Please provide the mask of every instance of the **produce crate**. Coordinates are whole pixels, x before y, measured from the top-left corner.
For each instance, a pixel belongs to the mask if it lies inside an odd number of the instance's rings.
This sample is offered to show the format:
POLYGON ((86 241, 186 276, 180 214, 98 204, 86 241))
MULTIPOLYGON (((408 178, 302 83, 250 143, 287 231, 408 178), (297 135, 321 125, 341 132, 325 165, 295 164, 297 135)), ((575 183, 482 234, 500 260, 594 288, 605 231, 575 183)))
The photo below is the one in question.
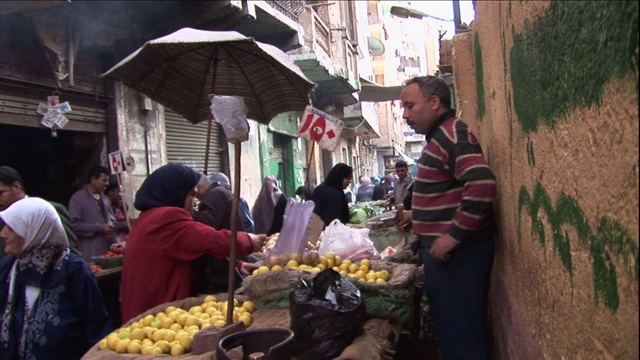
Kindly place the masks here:
POLYGON ((105 270, 120 267, 123 265, 123 256, 121 255, 119 256, 107 257, 95 256, 91 258, 91 261, 105 270))

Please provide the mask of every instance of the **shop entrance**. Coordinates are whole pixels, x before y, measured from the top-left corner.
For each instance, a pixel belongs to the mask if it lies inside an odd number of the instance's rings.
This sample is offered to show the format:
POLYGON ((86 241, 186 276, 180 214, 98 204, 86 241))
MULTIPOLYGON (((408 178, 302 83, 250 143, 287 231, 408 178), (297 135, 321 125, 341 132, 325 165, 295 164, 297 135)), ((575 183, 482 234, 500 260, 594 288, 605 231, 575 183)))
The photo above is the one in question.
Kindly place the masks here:
POLYGON ((66 206, 72 194, 86 182, 86 174, 90 166, 100 163, 100 149, 102 149, 103 134, 95 133, 71 131, 57 131, 57 137, 52 137, 49 129, 0 124, 0 166, 10 166, 16 169, 22 175, 27 195, 41 197, 50 201, 58 202, 66 206))

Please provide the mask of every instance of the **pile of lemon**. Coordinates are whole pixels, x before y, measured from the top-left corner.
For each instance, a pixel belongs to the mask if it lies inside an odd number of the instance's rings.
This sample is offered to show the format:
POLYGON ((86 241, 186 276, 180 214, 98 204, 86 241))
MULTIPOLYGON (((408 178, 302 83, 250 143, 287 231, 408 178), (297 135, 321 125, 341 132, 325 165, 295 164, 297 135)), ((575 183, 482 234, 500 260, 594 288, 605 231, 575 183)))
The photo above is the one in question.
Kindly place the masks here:
MULTIPOLYGON (((146 355, 167 354, 178 356, 190 352, 193 338, 197 332, 208 327, 221 327, 226 325, 228 302, 219 302, 213 295, 207 295, 201 305, 194 306, 186 310, 169 305, 165 310, 154 315, 148 315, 126 327, 121 328, 109 334, 98 343, 99 350, 110 350, 120 354, 139 354, 146 355)), ((246 301, 241 304, 234 298, 233 322, 242 321, 247 328, 252 322, 252 313, 256 310, 253 301, 246 301)))
POLYGON ((390 279, 390 274, 388 270, 375 271, 370 268, 370 260, 364 259, 355 263, 348 259, 341 259, 341 257, 331 252, 327 252, 326 254, 319 256, 318 262, 309 264, 299 264, 297 260, 293 259, 289 260, 284 267, 279 264, 274 264, 271 267, 264 265, 253 271, 253 275, 257 275, 273 271, 277 271, 285 269, 305 270, 309 270, 313 272, 318 272, 330 267, 344 276, 366 282, 373 283, 385 283, 390 279))

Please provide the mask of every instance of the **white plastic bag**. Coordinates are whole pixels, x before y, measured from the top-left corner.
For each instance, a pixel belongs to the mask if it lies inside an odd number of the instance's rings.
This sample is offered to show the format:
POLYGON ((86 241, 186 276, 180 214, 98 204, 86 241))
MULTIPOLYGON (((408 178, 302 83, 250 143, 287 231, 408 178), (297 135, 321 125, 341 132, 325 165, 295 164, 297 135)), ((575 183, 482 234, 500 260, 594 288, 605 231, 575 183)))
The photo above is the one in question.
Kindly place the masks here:
POLYGON ((215 121, 219 123, 222 127, 228 142, 236 141, 243 142, 248 140, 249 126, 247 119, 247 111, 243 98, 236 96, 225 96, 211 95, 210 97, 211 103, 210 109, 215 121))
POLYGON ((336 218, 325 228, 321 244, 317 253, 321 255, 331 252, 339 256, 343 259, 350 259, 354 260, 361 259, 379 259, 380 257, 373 243, 368 237, 369 233, 369 228, 356 229, 348 227, 343 224, 336 218))

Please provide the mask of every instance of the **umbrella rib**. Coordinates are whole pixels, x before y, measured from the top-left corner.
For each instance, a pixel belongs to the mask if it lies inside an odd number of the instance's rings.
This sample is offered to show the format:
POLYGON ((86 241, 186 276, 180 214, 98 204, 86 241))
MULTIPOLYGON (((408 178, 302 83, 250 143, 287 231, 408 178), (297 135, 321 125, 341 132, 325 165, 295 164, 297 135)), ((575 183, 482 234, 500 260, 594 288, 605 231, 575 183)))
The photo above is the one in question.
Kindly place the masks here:
MULTIPOLYGON (((267 56, 262 56, 261 59, 270 63, 278 72, 284 76, 284 77, 289 83, 296 91, 300 95, 304 98, 310 96, 304 92, 304 89, 299 89, 290 79, 291 74, 296 77, 300 76, 291 70, 286 67, 286 65, 280 62, 272 56, 263 50, 255 43, 253 44, 259 49, 262 54, 267 56), (283 69, 287 70, 287 74, 283 72, 283 69), (282 65, 280 66, 274 66, 276 65, 282 65), (275 61, 276 64, 272 63, 275 61)), ((255 56, 256 54, 252 52, 246 50, 240 47, 234 46, 236 44, 229 44, 229 47, 231 47, 242 52, 250 54, 255 56)))
MULTIPOLYGON (((257 103, 258 101, 258 109, 260 109, 261 114, 264 119, 264 120, 267 124, 271 119, 268 119, 266 115, 263 110, 263 106, 262 102, 260 98, 253 87, 249 85, 249 88, 252 92, 256 101, 257 103)), ((239 66, 238 68, 239 70, 250 85, 250 80, 247 75, 243 67, 239 66)), ((232 59, 235 64, 238 64, 238 62, 231 52, 230 53, 227 49, 223 48, 223 50, 227 52, 228 56, 232 59)))

